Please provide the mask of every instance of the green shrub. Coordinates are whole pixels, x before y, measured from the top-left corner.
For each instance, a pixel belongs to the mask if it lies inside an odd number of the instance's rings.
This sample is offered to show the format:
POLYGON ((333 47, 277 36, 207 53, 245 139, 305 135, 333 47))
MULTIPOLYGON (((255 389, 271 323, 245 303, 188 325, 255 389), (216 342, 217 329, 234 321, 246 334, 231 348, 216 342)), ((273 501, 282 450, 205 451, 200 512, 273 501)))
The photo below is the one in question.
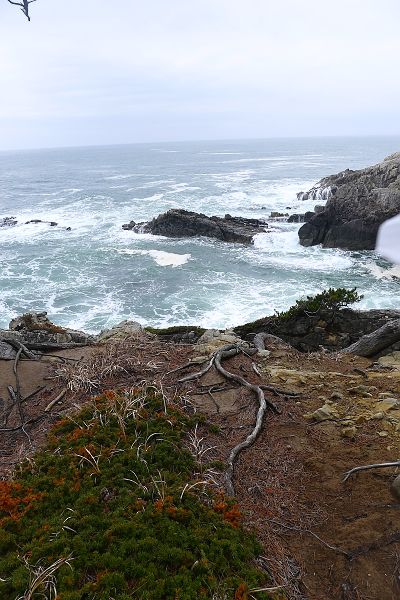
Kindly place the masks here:
POLYGON ((57 588, 57 600, 129 600, 187 600, 209 598, 218 590, 222 597, 233 599, 240 586, 260 587, 266 584, 265 577, 252 564, 261 550, 254 537, 239 527, 240 515, 237 505, 221 496, 214 497, 209 494, 206 502, 200 500, 199 487, 185 490, 199 467, 181 441, 197 420, 191 419, 178 408, 169 407, 166 415, 162 399, 154 389, 138 390, 107 392, 87 406, 73 420, 65 419, 59 422, 50 434, 47 449, 37 454, 34 461, 22 466, 14 482, 0 482, 0 597, 12 600, 24 595, 37 574, 61 558, 66 560, 38 589, 33 598, 54 598, 50 593, 52 584, 57 588))
POLYGON ((304 315, 309 316, 316 315, 322 311, 326 311, 336 313, 339 309, 360 301, 363 296, 358 294, 355 288, 351 289, 341 288, 330 288, 314 296, 309 296, 305 299, 297 300, 295 304, 285 312, 277 313, 277 319, 283 321, 287 321, 304 315))

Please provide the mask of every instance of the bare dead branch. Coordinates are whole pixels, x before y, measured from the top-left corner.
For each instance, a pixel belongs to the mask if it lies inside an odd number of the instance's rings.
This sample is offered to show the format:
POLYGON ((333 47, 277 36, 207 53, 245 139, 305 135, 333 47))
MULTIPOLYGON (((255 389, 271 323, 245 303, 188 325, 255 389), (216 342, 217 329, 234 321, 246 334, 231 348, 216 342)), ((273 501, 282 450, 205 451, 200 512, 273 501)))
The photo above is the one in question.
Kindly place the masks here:
POLYGON ((353 468, 344 474, 343 482, 346 482, 349 478, 349 477, 358 472, 377 468, 383 468, 400 466, 400 461, 395 461, 393 462, 383 463, 366 465, 353 468))

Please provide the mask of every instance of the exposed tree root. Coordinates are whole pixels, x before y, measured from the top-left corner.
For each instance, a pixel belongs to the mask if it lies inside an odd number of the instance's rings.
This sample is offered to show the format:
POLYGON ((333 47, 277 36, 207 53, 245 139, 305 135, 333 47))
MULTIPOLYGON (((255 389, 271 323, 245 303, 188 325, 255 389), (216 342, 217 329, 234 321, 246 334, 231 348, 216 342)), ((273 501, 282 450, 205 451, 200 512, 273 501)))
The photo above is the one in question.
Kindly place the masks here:
POLYGON ((400 542, 400 531, 398 530, 388 535, 384 535, 377 540, 369 544, 359 546, 356 548, 348 552, 350 560, 366 554, 371 551, 373 551, 392 544, 400 542))
POLYGON ((308 529, 304 529, 299 527, 287 525, 283 523, 274 520, 270 520, 269 522, 285 529, 297 532, 301 534, 306 534, 311 536, 318 540, 319 542, 327 548, 350 559, 352 558, 352 554, 336 546, 330 544, 325 541, 312 531, 308 529))
MULTIPOLYGON (((228 495, 234 496, 234 486, 233 482, 234 470, 234 466, 241 451, 251 446, 257 438, 261 430, 265 413, 268 407, 276 413, 280 413, 279 408, 271 401, 265 398, 263 389, 270 391, 279 396, 297 396, 292 392, 288 392, 269 386, 262 386, 251 383, 241 376, 227 371, 222 365, 222 361, 237 355, 243 352, 242 348, 237 345, 228 345, 216 351, 211 358, 209 362, 201 371, 184 377, 178 380, 181 383, 199 379, 203 376, 214 366, 216 369, 226 380, 234 382, 244 387, 253 393, 257 397, 259 405, 255 426, 247 438, 234 447, 231 451, 228 458, 228 466, 225 476, 225 484, 228 495)), ((250 356, 256 352, 256 349, 246 349, 245 355, 250 356)), ((212 394, 211 390, 206 391, 211 397, 219 413, 219 408, 212 394)), ((188 364, 182 366, 186 368, 188 364)))
POLYGON ((343 482, 346 482, 349 478, 349 477, 358 472, 378 468, 396 467, 400 466, 400 461, 395 461, 393 462, 373 464, 356 467, 350 470, 344 474, 343 482))

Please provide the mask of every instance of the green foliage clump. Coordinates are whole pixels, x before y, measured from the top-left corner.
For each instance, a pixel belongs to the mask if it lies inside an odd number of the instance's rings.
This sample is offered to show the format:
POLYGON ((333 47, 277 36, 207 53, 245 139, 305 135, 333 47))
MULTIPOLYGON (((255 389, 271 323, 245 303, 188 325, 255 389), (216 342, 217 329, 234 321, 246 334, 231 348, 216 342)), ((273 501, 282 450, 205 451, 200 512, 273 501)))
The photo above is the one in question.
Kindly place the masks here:
MULTIPOLYGON (((12 600, 23 597, 42 573, 42 580, 32 597, 61 600, 129 600, 188 600, 206 598, 236 598, 238 591, 266 585, 265 577, 253 565, 260 548, 254 537, 240 528, 240 512, 236 504, 220 495, 208 495, 208 501, 200 500, 200 486, 190 488, 199 469, 192 455, 185 447, 183 439, 196 423, 177 407, 164 407, 163 400, 155 389, 107 392, 86 406, 79 415, 59 422, 49 436, 48 447, 20 469, 20 473, 13 482, 0 482, 0 597, 12 600), (51 565, 59 565, 52 574, 51 565)), ((258 598, 266 598, 266 594, 258 594, 258 598)))
POLYGON ((166 336, 181 335, 193 332, 196 336, 201 337, 206 330, 203 328, 196 326, 173 326, 166 328, 161 328, 145 327, 145 330, 156 335, 161 336, 166 336))
POLYGON ((323 311, 327 311, 335 313, 341 308, 360 301, 363 296, 358 294, 356 288, 351 289, 341 288, 330 288, 314 296, 309 296, 305 299, 297 300, 295 304, 288 311, 277 314, 277 318, 282 321, 287 321, 304 315, 309 316, 317 314, 323 311))

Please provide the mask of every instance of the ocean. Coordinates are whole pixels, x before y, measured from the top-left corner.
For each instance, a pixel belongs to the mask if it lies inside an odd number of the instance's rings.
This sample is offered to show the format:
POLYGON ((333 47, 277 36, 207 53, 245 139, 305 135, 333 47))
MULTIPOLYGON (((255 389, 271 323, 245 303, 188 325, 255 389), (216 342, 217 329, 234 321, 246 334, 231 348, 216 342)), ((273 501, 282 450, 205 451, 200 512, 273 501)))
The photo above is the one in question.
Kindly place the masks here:
POLYGON ((400 270, 371 252, 353 252, 299 246, 297 232, 300 225, 267 219, 273 210, 291 214, 313 209, 314 201, 298 202, 295 193, 307 190, 321 178, 346 168, 357 169, 379 162, 386 156, 400 149, 400 137, 338 138, 331 138, 163 143, 0 152, 0 217, 16 217, 17 226, 0 228, 0 327, 7 327, 11 318, 28 311, 43 310, 58 324, 95 333, 126 318, 159 327, 181 324, 195 324, 207 327, 226 328, 286 309, 302 296, 316 293, 328 287, 356 287, 364 296, 360 308, 399 308, 400 270), (212 215, 232 214, 269 220, 270 231, 257 236, 251 247, 208 239, 171 239, 121 230, 122 223, 147 220, 171 208, 182 208, 212 215), (44 223, 24 224, 33 219, 57 222, 57 227, 44 223))

